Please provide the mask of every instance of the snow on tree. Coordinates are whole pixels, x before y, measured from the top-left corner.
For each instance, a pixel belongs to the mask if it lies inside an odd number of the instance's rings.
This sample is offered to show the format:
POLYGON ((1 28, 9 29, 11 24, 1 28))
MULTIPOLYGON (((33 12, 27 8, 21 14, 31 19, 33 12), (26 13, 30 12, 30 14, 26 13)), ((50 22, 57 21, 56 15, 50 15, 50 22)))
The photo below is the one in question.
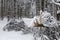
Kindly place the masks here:
POLYGON ((57 20, 52 16, 51 15, 51 14, 46 11, 44 12, 42 12, 43 17, 42 15, 43 26, 44 25, 49 27, 53 27, 58 26, 57 24, 57 20))

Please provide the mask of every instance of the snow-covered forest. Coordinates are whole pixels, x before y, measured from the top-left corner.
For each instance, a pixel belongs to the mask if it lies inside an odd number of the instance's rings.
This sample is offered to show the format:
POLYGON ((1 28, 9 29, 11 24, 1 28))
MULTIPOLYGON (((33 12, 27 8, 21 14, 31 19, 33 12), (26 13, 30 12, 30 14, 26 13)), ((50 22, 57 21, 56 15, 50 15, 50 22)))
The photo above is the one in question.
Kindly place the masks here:
POLYGON ((0 0, 0 40, 60 40, 60 0, 0 0))

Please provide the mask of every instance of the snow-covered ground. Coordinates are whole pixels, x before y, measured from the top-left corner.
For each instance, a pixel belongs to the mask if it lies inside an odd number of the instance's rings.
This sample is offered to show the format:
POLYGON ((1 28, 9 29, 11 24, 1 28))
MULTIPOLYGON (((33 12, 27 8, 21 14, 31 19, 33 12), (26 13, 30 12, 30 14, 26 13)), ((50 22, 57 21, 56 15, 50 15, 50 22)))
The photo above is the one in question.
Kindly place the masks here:
MULTIPOLYGON (((33 40, 33 35, 31 34, 22 34, 22 31, 17 32, 13 31, 9 32, 3 31, 2 29, 5 25, 9 23, 7 20, 7 18, 4 18, 3 22, 1 19, 0 22, 0 40, 33 40)), ((16 20, 17 20, 17 19, 16 18, 16 20)), ((19 20, 18 19, 18 21, 19 21, 19 20)))
MULTIPOLYGON (((8 23, 7 18, 4 18, 3 22, 2 20, 0 20, 0 40, 34 40, 34 38, 33 38, 33 34, 23 34, 22 31, 15 32, 15 31, 10 31, 10 32, 7 32, 2 30, 3 27, 10 22, 11 20, 8 23)), ((24 18, 24 21, 26 21, 27 22, 27 25, 31 24, 31 22, 33 22, 33 20, 35 20, 35 19, 32 20, 32 19, 27 19, 27 18, 24 18), (28 23, 29 21, 30 23, 28 23), (30 21, 32 21, 30 22, 30 21)), ((16 21, 18 21, 18 22, 21 20, 16 19, 16 21)), ((39 38, 40 39, 40 38, 39 38)))
MULTIPOLYGON (((34 38, 33 38, 33 34, 30 33, 30 34, 23 34, 22 31, 18 31, 17 33, 16 31, 10 31, 11 32, 3 31, 3 28, 5 25, 8 24, 11 20, 8 23, 7 18, 4 18, 4 20, 0 20, 0 40, 34 40, 34 38)), ((30 22, 30 23, 28 23, 28 25, 31 24, 31 22, 33 22, 33 20, 28 20, 28 19, 23 18, 24 19, 24 21, 30 22), (30 21, 32 21, 30 22, 30 21)), ((16 21, 18 21, 19 22, 20 20, 16 19, 16 21)), ((41 38, 39 37, 38 40, 41 38)))
POLYGON ((33 38, 32 34, 27 34, 25 35, 21 33, 23 32, 13 32, 15 31, 8 32, 0 31, 0 40, 33 40, 33 38))

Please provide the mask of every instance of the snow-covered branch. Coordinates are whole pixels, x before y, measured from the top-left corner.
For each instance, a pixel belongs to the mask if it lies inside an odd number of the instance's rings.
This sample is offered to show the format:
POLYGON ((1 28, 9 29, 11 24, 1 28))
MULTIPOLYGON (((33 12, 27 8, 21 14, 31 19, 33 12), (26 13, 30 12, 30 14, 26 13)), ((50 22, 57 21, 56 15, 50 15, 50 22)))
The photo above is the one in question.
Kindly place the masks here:
POLYGON ((53 0, 52 0, 52 4, 53 3, 59 6, 60 6, 60 3, 58 3, 53 0))

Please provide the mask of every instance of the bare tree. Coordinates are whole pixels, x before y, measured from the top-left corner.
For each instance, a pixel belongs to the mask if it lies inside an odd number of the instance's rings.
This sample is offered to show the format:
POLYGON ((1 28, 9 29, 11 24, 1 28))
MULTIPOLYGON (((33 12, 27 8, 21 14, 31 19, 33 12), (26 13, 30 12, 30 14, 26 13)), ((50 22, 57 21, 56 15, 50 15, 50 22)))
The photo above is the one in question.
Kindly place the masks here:
POLYGON ((3 0, 1 0, 1 17, 3 21, 3 0))

